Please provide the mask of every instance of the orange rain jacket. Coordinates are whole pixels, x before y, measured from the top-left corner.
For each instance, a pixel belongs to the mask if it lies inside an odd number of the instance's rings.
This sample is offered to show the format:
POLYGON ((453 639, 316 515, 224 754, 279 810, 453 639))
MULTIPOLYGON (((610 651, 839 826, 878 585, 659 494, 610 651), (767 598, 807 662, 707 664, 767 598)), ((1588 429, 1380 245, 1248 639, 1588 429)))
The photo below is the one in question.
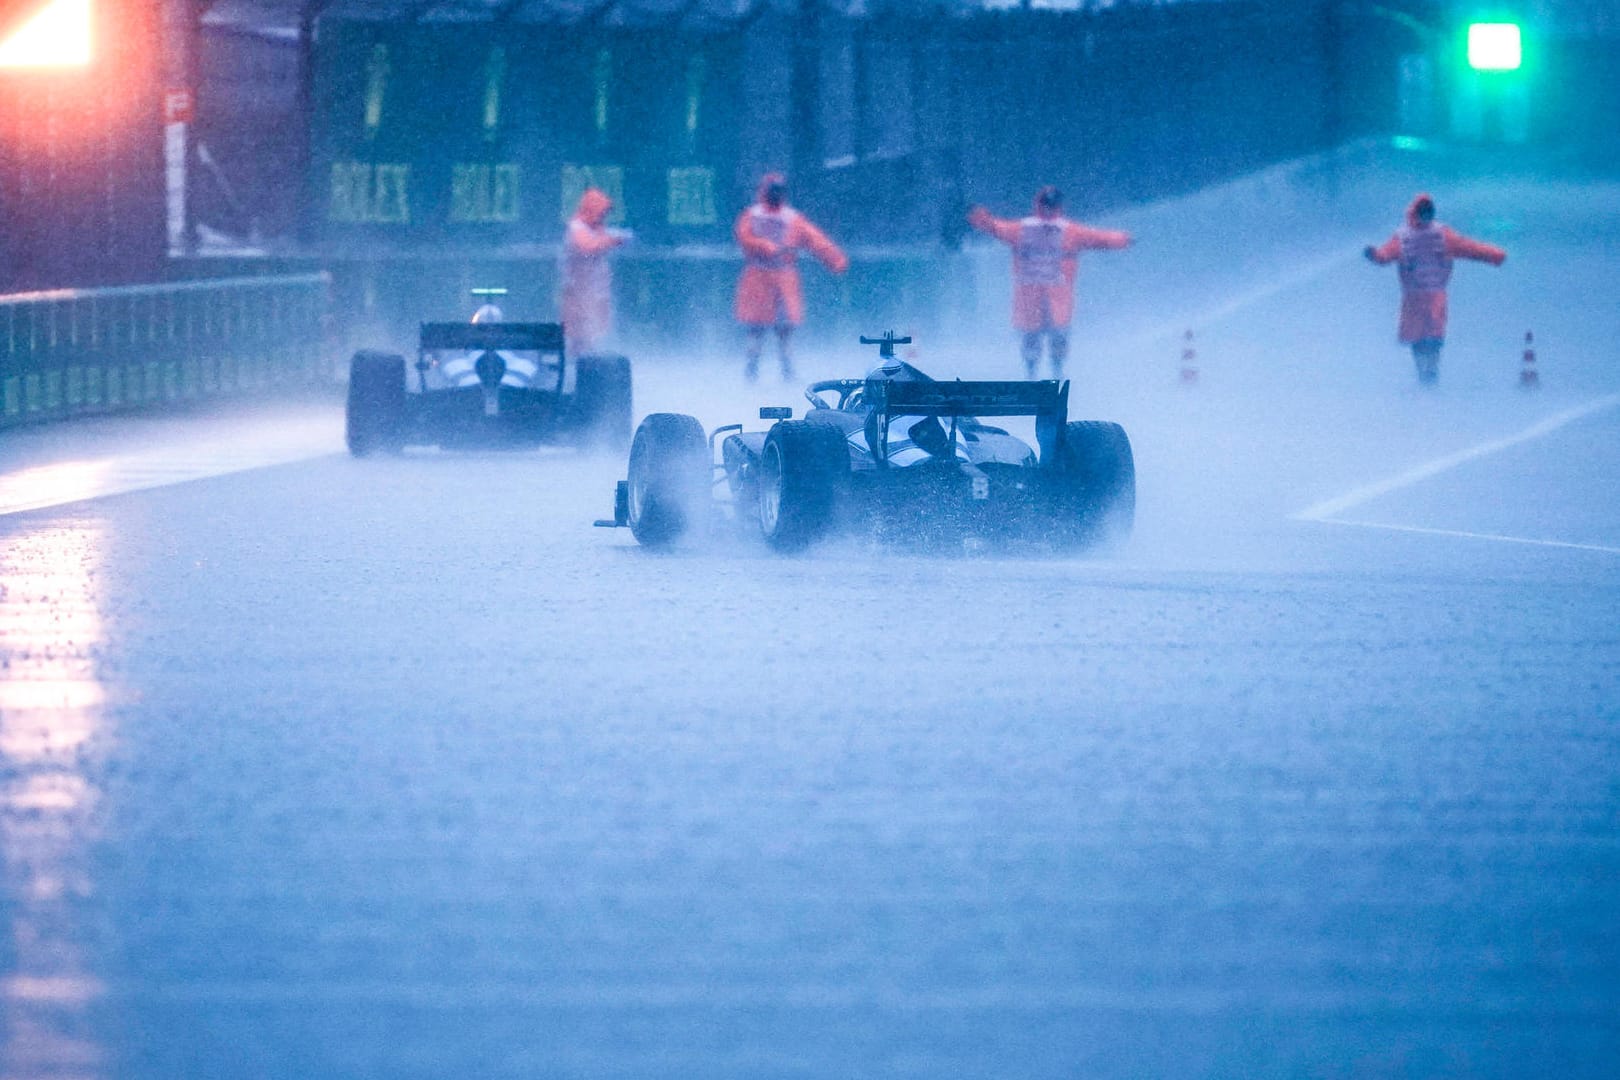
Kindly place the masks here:
POLYGON ((1444 339, 1448 318, 1446 289, 1455 259, 1461 258, 1501 265, 1507 256, 1502 248, 1465 237, 1437 221, 1421 224, 1416 213, 1418 202, 1429 198, 1421 193, 1413 199, 1406 212, 1406 223, 1381 246, 1369 250, 1368 258, 1381 265, 1398 261, 1402 296, 1398 331, 1399 341, 1405 345, 1428 339, 1444 339))
POLYGON ((764 191, 773 182, 781 181, 778 175, 767 175, 762 182, 755 202, 741 213, 734 224, 734 235, 744 254, 745 264, 736 291, 734 310, 736 321, 749 326, 787 325, 796 326, 803 322, 804 306, 797 261, 798 250, 807 249, 834 274, 843 274, 849 263, 844 252, 803 215, 785 204, 774 210, 765 204, 764 191))
POLYGON ((1067 329, 1072 318, 1074 284, 1077 273, 1078 251, 1085 249, 1124 249, 1132 240, 1127 232, 1091 228, 1060 216, 1045 217, 1038 214, 1018 220, 996 218, 982 207, 976 207, 969 213, 969 224, 1012 247, 1014 288, 1013 326, 1023 332, 1067 329))
POLYGON ((575 214, 567 226, 562 257, 560 310, 571 353, 588 353, 611 333, 613 328, 612 271, 608 259, 610 251, 624 242, 626 233, 605 226, 605 220, 612 207, 611 198, 597 188, 588 188, 581 196, 575 214))

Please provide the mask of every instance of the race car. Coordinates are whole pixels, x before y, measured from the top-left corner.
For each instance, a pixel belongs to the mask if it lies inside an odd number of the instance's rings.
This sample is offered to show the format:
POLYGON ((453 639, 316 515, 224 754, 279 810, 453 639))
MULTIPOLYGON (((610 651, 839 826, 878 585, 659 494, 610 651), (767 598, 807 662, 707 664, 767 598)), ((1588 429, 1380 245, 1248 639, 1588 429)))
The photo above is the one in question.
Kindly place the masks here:
POLYGON ((351 360, 346 409, 346 442, 353 456, 399 451, 407 446, 434 445, 450 447, 533 446, 548 442, 622 449, 629 441, 632 416, 631 365, 623 355, 567 357, 562 324, 501 321, 499 309, 487 301, 471 322, 430 322, 421 324, 416 361, 409 365, 402 355, 365 350, 356 353, 351 360))
POLYGON ((725 520, 756 534, 777 551, 797 551, 839 530, 922 540, 1035 541, 1057 549, 1070 549, 1123 539, 1133 527, 1136 473, 1129 439, 1120 424, 1068 420, 1068 381, 937 381, 893 355, 894 345, 910 343, 891 334, 860 342, 880 345, 880 366, 864 378, 813 382, 805 392, 813 408, 797 421, 788 407, 762 407, 759 418, 774 421, 768 430, 749 432, 740 424, 725 425, 708 434, 691 415, 652 413, 636 428, 626 478, 616 486, 614 517, 597 525, 629 528, 641 545, 664 548, 725 520), (1034 417, 1035 447, 983 419, 995 417, 1034 417))

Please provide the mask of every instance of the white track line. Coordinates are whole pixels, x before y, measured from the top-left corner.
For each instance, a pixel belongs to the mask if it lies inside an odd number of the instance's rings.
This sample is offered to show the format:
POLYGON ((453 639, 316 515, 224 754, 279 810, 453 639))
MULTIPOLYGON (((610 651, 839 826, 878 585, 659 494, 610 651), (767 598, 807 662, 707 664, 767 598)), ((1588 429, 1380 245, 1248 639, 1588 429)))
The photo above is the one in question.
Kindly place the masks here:
POLYGON ((1184 328, 1213 325, 1258 303, 1322 277, 1332 270, 1360 258, 1359 249, 1353 255, 1336 248, 1332 253, 1298 266, 1279 277, 1213 304, 1209 307, 1171 320, 1158 322, 1150 329, 1130 335, 1120 343, 1124 348, 1138 348, 1183 334, 1184 328))
POLYGON ((1620 405, 1620 393, 1603 397, 1547 418, 1511 436, 1485 443, 1433 460, 1393 477, 1357 488, 1341 496, 1317 503, 1292 515, 1294 520, 1366 525, 1371 523, 1338 521, 1338 515, 1380 496, 1412 485, 1472 461, 1538 438, 1584 417, 1620 405))
POLYGON ((1311 519, 1321 523, 1417 534, 1501 542, 1525 545, 1599 552, 1620 555, 1620 547, 1484 533, 1401 525, 1348 519, 1311 519))

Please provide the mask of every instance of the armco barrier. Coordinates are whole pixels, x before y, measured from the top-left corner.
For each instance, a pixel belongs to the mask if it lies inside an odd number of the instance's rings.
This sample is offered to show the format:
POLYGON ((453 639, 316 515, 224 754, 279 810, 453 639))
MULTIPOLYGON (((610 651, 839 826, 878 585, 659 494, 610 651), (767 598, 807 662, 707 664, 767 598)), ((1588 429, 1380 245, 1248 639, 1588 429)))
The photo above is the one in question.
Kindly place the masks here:
POLYGON ((322 352, 330 282, 326 273, 73 290, 57 290, 0 296, 0 426, 51 420, 75 415, 314 384, 330 374, 322 352))

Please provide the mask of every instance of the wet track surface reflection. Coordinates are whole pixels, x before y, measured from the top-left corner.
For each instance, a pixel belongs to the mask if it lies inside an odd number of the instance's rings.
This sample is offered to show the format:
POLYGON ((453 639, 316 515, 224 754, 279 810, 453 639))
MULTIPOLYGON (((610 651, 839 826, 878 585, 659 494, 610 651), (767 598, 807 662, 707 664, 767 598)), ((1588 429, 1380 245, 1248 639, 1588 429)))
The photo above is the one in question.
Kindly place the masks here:
POLYGON ((96 844, 102 839, 104 770, 110 743, 104 689, 95 665, 105 639, 96 576, 104 541, 95 525, 70 524, 9 538, 0 556, 0 757, 0 894, 4 897, 6 974, 0 982, 4 1035, 0 1048, 0 1067, 7 1076, 99 1075, 108 1061, 96 1012, 105 995, 105 911, 96 880, 96 844))
POLYGON ((619 465, 608 460, 433 454, 358 463, 341 456, 136 494, 13 525, 6 605, 29 644, 7 700, 47 706, 48 723, 7 709, 5 733, 21 747, 9 785, 7 897, 16 937, 12 1053, 105 1076, 881 1076, 1330 1074, 1348 1061, 1371 1073, 1515 1075, 1535 1060, 1581 1076, 1612 1047, 1615 727, 1618 569, 1591 552, 1534 551, 1527 560, 1457 542, 1339 529, 1306 544, 1300 524, 1273 534, 1274 563, 1299 544, 1312 558, 1294 569, 1169 569, 1124 553, 1110 559, 922 558, 853 542, 784 561, 750 547, 654 556, 586 523, 619 465))

